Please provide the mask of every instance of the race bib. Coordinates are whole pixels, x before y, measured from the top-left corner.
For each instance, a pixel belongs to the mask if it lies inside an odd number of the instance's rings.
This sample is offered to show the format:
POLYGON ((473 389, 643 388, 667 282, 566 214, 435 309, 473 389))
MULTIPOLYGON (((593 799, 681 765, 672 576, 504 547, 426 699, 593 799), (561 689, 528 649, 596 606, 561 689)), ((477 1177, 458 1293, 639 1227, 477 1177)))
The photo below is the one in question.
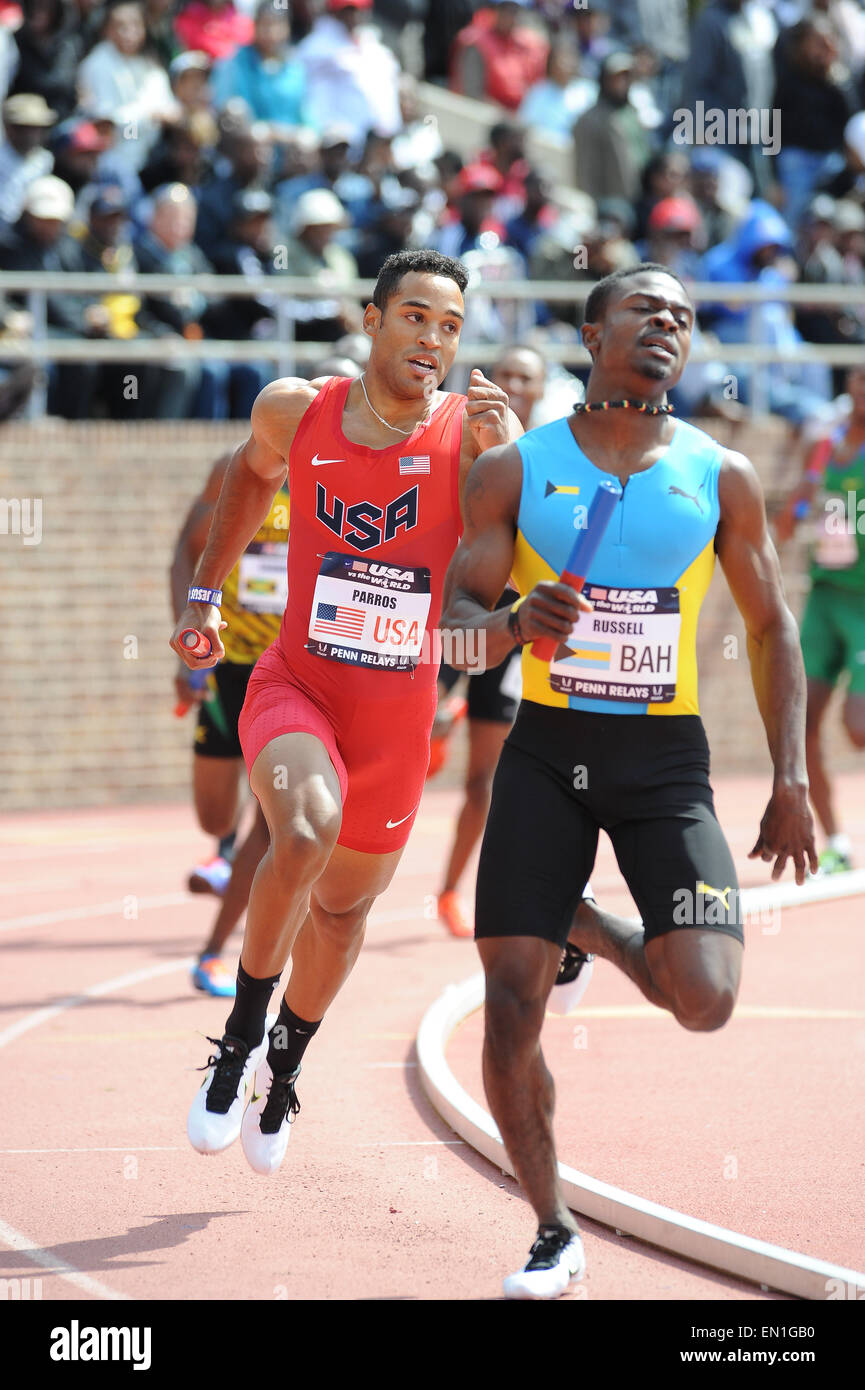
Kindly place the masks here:
POLYGON ((239 562, 238 605, 244 609, 257 613, 282 614, 286 607, 288 595, 287 576, 287 542, 251 543, 239 562))
POLYGON ((858 558, 858 549, 855 530, 848 527, 846 509, 843 519, 838 513, 838 508, 824 507, 815 519, 815 539, 814 557, 816 564, 823 568, 839 570, 849 568, 855 564, 858 558))
POLYGON ((581 613, 566 643, 560 644, 550 668, 550 686, 557 693, 586 698, 644 703, 668 703, 675 698, 680 627, 679 592, 676 588, 636 590, 587 585, 583 593, 594 604, 594 611, 581 613))
POLYGON ((377 669, 412 670, 419 664, 431 601, 429 569, 424 567, 405 568, 329 551, 324 558, 316 583, 310 615, 307 648, 315 654, 329 659, 377 669))

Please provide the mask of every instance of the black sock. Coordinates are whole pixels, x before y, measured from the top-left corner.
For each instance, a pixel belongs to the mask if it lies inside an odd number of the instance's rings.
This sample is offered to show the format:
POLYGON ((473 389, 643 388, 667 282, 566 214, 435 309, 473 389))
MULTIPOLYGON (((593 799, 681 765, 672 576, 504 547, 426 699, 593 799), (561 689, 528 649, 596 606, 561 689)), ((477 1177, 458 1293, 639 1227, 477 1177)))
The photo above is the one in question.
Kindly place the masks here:
POLYGON ((308 1022, 300 1018, 291 1011, 283 998, 281 1004, 277 1023, 271 1031, 267 1060, 274 1075, 278 1076, 291 1074, 298 1069, 307 1046, 320 1026, 320 1022, 308 1022))
POLYGON ((237 991, 233 1009, 226 1022, 225 1031, 228 1035, 242 1039, 251 1048, 257 1046, 264 1036, 266 1016, 272 993, 281 976, 259 979, 249 976, 240 963, 237 974, 237 991))
POLYGON ((218 855, 230 864, 233 863, 235 849, 236 831, 233 830, 227 835, 221 838, 218 843, 218 855))

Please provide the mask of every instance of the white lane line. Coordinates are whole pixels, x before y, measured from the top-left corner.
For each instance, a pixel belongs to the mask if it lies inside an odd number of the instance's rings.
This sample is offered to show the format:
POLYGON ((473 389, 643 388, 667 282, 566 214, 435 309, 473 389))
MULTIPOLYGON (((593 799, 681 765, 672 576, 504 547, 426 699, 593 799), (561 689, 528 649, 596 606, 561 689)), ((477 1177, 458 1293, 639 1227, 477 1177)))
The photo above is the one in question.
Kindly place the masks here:
POLYGON ((76 920, 115 915, 122 916, 133 900, 136 911, 183 905, 194 900, 195 894, 175 892, 149 897, 140 897, 132 893, 123 898, 104 903, 63 908, 11 919, 0 920, 0 931, 10 931, 29 927, 51 925, 76 920))
POLYGON ((67 1153, 96 1153, 117 1152, 124 1153, 180 1151, 183 1146, 104 1146, 88 1147, 43 1148, 14 1148, 0 1149, 0 1154, 15 1155, 25 1155, 67 1153))
MULTIPOLYGON (((165 962, 128 973, 89 987, 77 995, 70 996, 54 1005, 34 1011, 0 1033, 0 1049, 31 1029, 67 1010, 118 989, 187 968, 193 963, 192 957, 181 961, 165 962)), ((96 1297, 113 1301, 129 1301, 129 1297, 88 1276, 53 1253, 50 1249, 39 1246, 28 1237, 0 1220, 0 1241, 21 1253, 36 1265, 54 1273, 96 1297)))
POLYGON ((366 1148, 416 1147, 439 1146, 464 1146, 465 1141, 461 1140, 449 1141, 382 1141, 378 1143, 361 1143, 353 1147, 366 1148))
MULTIPOLYGON (((85 1292, 104 1300, 115 1301, 130 1301, 128 1296, 113 1289, 77 1269, 50 1250, 37 1245, 26 1236, 0 1220, 0 1242, 23 1255, 34 1264, 49 1272, 57 1274, 85 1292)), ((0 1267, 4 1261, 0 1253, 0 1267)))
POLYGON ((89 987, 80 993, 63 999, 54 1004, 32 1012, 0 1032, 0 1048, 4 1047, 16 1038, 56 1016, 91 999, 137 983, 184 969, 189 969, 195 962, 193 957, 175 960, 128 973, 89 987))

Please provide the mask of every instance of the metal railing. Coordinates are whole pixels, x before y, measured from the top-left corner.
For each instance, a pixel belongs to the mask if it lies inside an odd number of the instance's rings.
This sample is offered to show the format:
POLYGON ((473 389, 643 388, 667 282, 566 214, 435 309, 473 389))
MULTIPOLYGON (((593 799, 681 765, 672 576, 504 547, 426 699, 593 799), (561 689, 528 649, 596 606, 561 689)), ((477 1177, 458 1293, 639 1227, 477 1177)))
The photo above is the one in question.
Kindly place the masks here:
MULTIPOLYGON (((233 363, 266 361, 273 364, 277 376, 295 375, 299 367, 312 365, 333 351, 333 343, 296 342, 292 300, 335 298, 363 301, 371 299, 375 281, 366 278, 334 287, 284 275, 254 277, 207 274, 182 278, 168 274, 48 272, 0 272, 0 293, 25 296, 33 327, 29 337, 0 338, 0 360, 27 360, 36 364, 111 361, 162 364, 183 360, 220 360, 233 363), (170 296, 182 286, 212 299, 259 298, 273 311, 273 336, 251 340, 186 339, 178 335, 129 339, 52 337, 47 323, 46 298, 51 292, 91 296, 121 292, 136 295, 170 296)), ((688 287, 694 305, 719 304, 732 308, 776 302, 813 308, 865 307, 865 285, 773 285, 700 282, 688 287)), ((713 342, 692 352, 693 363, 729 361, 746 366, 821 363, 839 368, 865 364, 865 347, 860 344, 803 344, 785 348, 750 342, 713 342)), ((469 295, 505 302, 583 303, 593 287, 593 282, 524 280, 469 284, 469 295)), ((457 362, 482 366, 492 364, 501 353, 503 344, 462 340, 457 362)), ((590 356, 579 343, 545 343, 544 356, 550 362, 589 366, 590 356)), ((44 413, 44 384, 34 392, 28 409, 31 417, 44 413)), ((762 404, 765 396, 756 379, 754 397, 762 404)))

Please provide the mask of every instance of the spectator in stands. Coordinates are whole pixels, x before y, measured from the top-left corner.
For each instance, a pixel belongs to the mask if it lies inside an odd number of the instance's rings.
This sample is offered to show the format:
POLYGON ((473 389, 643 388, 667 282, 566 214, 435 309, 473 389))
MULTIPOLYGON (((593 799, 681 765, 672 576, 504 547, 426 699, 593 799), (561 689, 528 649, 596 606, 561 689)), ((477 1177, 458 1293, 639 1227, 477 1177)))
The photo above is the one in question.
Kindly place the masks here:
POLYGON ((174 20, 177 7, 175 0, 141 0, 146 33, 145 51, 158 63, 167 70, 182 46, 174 30, 174 20))
POLYGON ((680 196, 688 191, 690 172, 689 160, 680 149, 658 151, 650 157, 642 172, 641 181, 641 194, 635 205, 636 226, 635 234, 638 239, 647 235, 649 214, 656 203, 664 199, 680 196))
POLYGON ((290 276, 300 277, 323 288, 322 300, 293 301, 292 306, 296 321, 296 335, 299 341, 317 340, 333 342, 346 333, 360 330, 363 316, 357 304, 339 295, 340 288, 358 278, 358 267, 354 256, 338 243, 337 236, 347 223, 346 212, 336 195, 325 188, 305 192, 297 201, 291 223, 292 234, 278 263, 278 269, 290 276))
POLYGON ((305 69, 289 49, 290 26, 286 10, 277 8, 274 0, 259 0, 255 15, 255 29, 252 43, 240 47, 232 56, 217 63, 212 71, 211 88, 214 105, 219 109, 232 97, 241 97, 247 104, 254 119, 290 126, 304 124, 305 69))
POLYGON ((22 208, 26 189, 30 183, 50 172, 53 166, 53 156, 45 147, 49 129, 55 124, 57 114, 47 106, 43 97, 36 94, 20 93, 5 99, 2 108, 5 137, 0 147, 0 223, 12 224, 17 221, 22 208))
POLYGON ((171 62, 168 69, 170 83, 173 95, 184 116, 202 111, 211 113, 213 103, 210 85, 210 76, 213 66, 211 57, 202 51, 192 51, 178 54, 171 62))
POLYGON ((498 197, 494 210, 495 217, 502 223, 519 212, 525 202, 525 179, 530 167, 526 155, 526 144, 527 132, 523 125, 512 120, 505 120, 493 125, 489 133, 489 144, 467 168, 474 168, 478 164, 493 168, 500 175, 501 183, 498 197))
POLYGON ((452 46, 457 34, 471 22, 475 7, 473 0, 427 0, 423 37, 423 75, 426 81, 443 86, 449 86, 452 46))
POLYGON ((317 167, 277 184, 275 191, 279 219, 284 223, 290 217, 297 199, 304 193, 313 189, 323 188, 338 194, 340 180, 350 167, 350 150, 353 133, 351 128, 345 125, 335 125, 324 129, 318 147, 317 167))
POLYGON ((247 189, 269 190, 269 177, 272 164, 273 148, 268 127, 263 123, 238 122, 223 132, 223 172, 216 172, 200 188, 195 240, 213 264, 224 257, 221 247, 232 215, 232 201, 235 195, 247 189))
POLYGON ((707 247, 714 245, 732 235, 736 220, 731 210, 721 202, 720 177, 724 161, 730 159, 720 151, 708 148, 694 150, 691 155, 689 183, 691 195, 700 212, 705 231, 707 247))
POLYGON ((426 178, 434 178, 434 162, 444 150, 437 121, 421 115, 416 78, 404 72, 399 79, 399 100, 402 129, 393 137, 392 148, 394 165, 398 170, 416 172, 426 178))
POLYGON ((482 244, 482 237, 489 244, 495 245, 504 240, 505 228, 493 216, 493 207, 502 186, 502 176, 489 165, 479 163, 463 169, 457 180, 458 196, 458 217, 442 226, 433 238, 433 246, 443 254, 455 258, 459 258, 482 244))
POLYGON ((149 153, 159 134, 161 122, 178 118, 180 109, 171 91, 166 71, 152 58, 145 53, 146 33, 141 5, 132 0, 123 0, 107 12, 103 39, 82 62, 79 69, 79 88, 82 107, 111 110, 122 129, 122 137, 113 154, 136 173, 146 162, 149 153))
POLYGON ((373 0, 326 0, 327 12, 316 20, 311 32, 297 48, 296 55, 306 71, 306 95, 305 108, 309 122, 320 131, 334 123, 345 124, 352 130, 352 151, 358 156, 369 131, 374 129, 385 135, 394 135, 401 127, 399 100, 399 68, 393 53, 381 43, 374 29, 366 23, 373 0))
POLYGON ((780 113, 783 143, 777 157, 777 176, 784 193, 784 214, 792 229, 796 229, 799 219, 818 185, 840 173, 844 160, 841 150, 845 127, 858 106, 855 89, 844 70, 839 71, 838 52, 831 24, 825 16, 817 15, 801 21, 780 37, 776 61, 778 74, 773 103, 780 113))
POLYGON ((200 111, 186 116, 176 123, 167 126, 151 153, 150 158, 140 174, 141 187, 147 192, 164 184, 180 183, 190 188, 196 196, 212 172, 211 157, 217 138, 216 123, 208 113, 200 111))
MULTIPOLYGON (((792 256, 793 246, 790 230, 778 211, 761 200, 753 201, 749 213, 729 240, 709 249, 703 258, 700 278, 721 283, 758 282, 781 287, 790 283, 798 273, 792 256)), ((722 301, 701 306, 700 318, 702 326, 710 326, 723 344, 750 343, 794 349, 802 342, 788 304, 781 299, 738 308, 730 307, 722 301)), ((831 372, 822 364, 792 364, 760 367, 768 410, 782 416, 798 429, 808 417, 819 413, 831 396, 831 372)), ((755 391, 755 368, 730 364, 738 382, 740 401, 750 401, 755 391)))
MULTIPOLYGON (((777 26, 771 12, 763 5, 746 4, 744 0, 713 0, 697 15, 692 28, 690 54, 684 66, 681 101, 682 108, 694 114, 698 100, 704 103, 704 111, 714 109, 723 112, 740 109, 770 110, 774 83, 772 53, 777 35, 777 26)), ((735 130, 727 129, 722 132, 727 138, 716 143, 746 165, 758 190, 765 190, 771 181, 771 167, 756 144, 737 142, 735 130)))
MULTIPOLYGON (((94 123, 89 121, 73 120, 56 132, 53 142, 54 158, 54 173, 71 187, 76 199, 80 199, 84 189, 97 180, 99 162, 102 155, 112 147, 113 142, 110 137, 99 131, 94 123)), ((82 202, 78 210, 81 216, 86 210, 82 202)))
MULTIPOLYGON (((800 220, 797 257, 801 269, 800 278, 803 283, 838 285, 861 283, 861 267, 858 275, 855 263, 848 264, 840 248, 841 235, 844 228, 851 225, 865 228, 865 213, 855 204, 838 203, 822 193, 813 199, 800 220)), ((865 309, 860 305, 842 305, 798 305, 795 311, 796 326, 803 339, 808 342, 831 344, 865 343, 865 309)), ((840 394, 844 387, 845 369, 835 367, 833 371, 833 394, 840 394)))
POLYGON ((235 7, 231 0, 192 0, 181 9, 174 22, 175 32, 186 50, 204 51, 215 61, 231 57, 241 45, 253 42, 254 22, 250 15, 235 7))
POLYGON ((450 84, 454 90, 470 97, 496 102, 507 109, 516 112, 532 86, 544 77, 549 47, 547 40, 538 30, 523 24, 520 9, 529 6, 531 0, 492 0, 492 9, 481 8, 470 24, 458 34, 454 42, 450 84))
POLYGON ((71 114, 76 105, 77 70, 84 50, 71 0, 22 0, 22 25, 14 32, 14 42, 17 49, 17 67, 8 93, 30 93, 41 95, 62 121, 71 114))
POLYGON ((585 77, 594 80, 599 80, 603 60, 612 52, 621 48, 622 44, 613 42, 609 36, 610 20, 605 1, 587 0, 581 4, 565 3, 563 11, 559 9, 559 19, 562 35, 574 42, 580 55, 580 70, 585 77))
POLYGON ((518 110, 518 118, 525 126, 539 130, 547 137, 564 148, 570 145, 574 125, 578 118, 596 102, 598 95, 598 83, 580 75, 580 58, 577 48, 569 40, 556 40, 550 47, 545 76, 529 88, 518 110))
POLYGON ((579 187, 596 200, 606 196, 619 197, 634 201, 639 193, 641 174, 650 156, 650 144, 636 111, 629 101, 628 96, 633 74, 633 61, 629 54, 618 52, 610 55, 601 66, 599 100, 579 118, 574 130, 577 182, 579 187))
POLYGON ((386 257, 416 243, 413 238, 414 219, 420 205, 420 196, 413 190, 401 187, 398 183, 388 182, 382 189, 374 206, 372 219, 357 248, 357 262, 359 275, 364 278, 376 278, 386 257))
POLYGON ((550 191, 547 181, 539 171, 530 169, 524 180, 525 201, 522 210, 508 220, 505 227, 505 241, 522 255, 527 267, 539 238, 557 221, 558 211, 550 199, 550 191))
MULTIPOLYGON (((699 210, 690 197, 679 195, 663 199, 656 203, 649 215, 644 260, 659 263, 668 267, 683 280, 696 280, 699 275, 701 253, 705 250, 705 236, 699 210)), ((637 250, 642 254, 643 248, 638 245, 637 250)))

